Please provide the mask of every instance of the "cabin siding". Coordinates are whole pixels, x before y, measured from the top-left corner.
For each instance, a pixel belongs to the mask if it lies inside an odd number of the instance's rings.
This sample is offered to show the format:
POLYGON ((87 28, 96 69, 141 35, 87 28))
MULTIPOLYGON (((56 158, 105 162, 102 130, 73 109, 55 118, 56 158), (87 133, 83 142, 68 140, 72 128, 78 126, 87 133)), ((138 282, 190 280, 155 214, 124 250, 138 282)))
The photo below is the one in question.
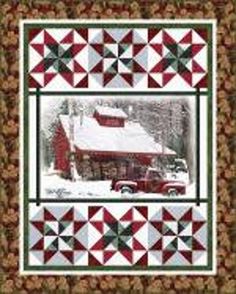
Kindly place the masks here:
POLYGON ((93 116, 97 121, 100 125, 108 127, 124 127, 125 123, 125 119, 123 118, 107 116, 101 115, 96 111, 95 111, 93 116))
POLYGON ((58 170, 59 170, 66 174, 69 173, 70 169, 69 154, 70 150, 70 146, 64 130, 61 124, 62 123, 60 123, 57 128, 52 142, 52 146, 54 151, 55 157, 55 169, 58 170))

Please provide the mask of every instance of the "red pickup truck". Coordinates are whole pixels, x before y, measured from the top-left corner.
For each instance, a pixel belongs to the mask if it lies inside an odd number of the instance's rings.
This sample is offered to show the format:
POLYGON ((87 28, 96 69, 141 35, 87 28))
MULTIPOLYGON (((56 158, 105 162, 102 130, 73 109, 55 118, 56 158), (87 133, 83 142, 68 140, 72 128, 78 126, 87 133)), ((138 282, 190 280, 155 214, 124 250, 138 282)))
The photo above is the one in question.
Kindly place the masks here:
POLYGON ((148 168, 144 177, 136 179, 113 179, 111 185, 111 190, 119 191, 122 193, 135 193, 141 191, 148 193, 160 193, 165 195, 174 196, 180 194, 182 195, 186 193, 186 186, 184 182, 175 180, 165 179, 162 174, 162 173, 157 170, 153 168, 148 168))

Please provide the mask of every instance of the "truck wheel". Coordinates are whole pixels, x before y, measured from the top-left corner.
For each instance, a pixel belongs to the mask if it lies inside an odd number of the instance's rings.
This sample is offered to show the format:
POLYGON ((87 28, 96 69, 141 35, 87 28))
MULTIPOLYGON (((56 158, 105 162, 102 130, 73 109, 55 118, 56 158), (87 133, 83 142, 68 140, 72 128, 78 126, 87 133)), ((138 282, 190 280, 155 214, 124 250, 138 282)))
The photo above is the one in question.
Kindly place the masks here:
POLYGON ((122 194, 129 193, 133 193, 133 189, 131 187, 127 186, 122 186, 120 189, 120 190, 122 194))
POLYGON ((177 190, 173 188, 171 189, 169 189, 167 194, 169 195, 167 196, 173 197, 178 195, 177 190))

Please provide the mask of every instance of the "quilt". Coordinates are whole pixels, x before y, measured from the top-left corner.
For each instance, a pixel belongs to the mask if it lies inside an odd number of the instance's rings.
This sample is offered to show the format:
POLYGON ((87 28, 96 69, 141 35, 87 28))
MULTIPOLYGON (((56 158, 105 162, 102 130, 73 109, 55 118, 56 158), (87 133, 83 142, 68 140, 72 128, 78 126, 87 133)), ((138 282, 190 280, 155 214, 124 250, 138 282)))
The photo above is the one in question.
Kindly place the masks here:
POLYGON ((214 274, 216 267, 216 240, 215 229, 216 221, 215 164, 215 22, 210 20, 162 20, 58 21, 28 20, 21 22, 21 213, 21 273, 26 274, 160 274, 214 274))

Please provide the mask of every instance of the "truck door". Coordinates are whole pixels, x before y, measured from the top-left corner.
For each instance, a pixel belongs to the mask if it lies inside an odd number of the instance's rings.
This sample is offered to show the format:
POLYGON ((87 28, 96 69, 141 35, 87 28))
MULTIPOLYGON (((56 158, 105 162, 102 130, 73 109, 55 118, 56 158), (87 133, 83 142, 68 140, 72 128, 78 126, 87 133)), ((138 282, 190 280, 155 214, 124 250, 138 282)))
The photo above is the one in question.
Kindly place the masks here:
POLYGON ((149 171, 147 177, 147 192, 152 193, 158 193, 159 188, 158 188, 160 183, 161 177, 159 172, 157 171, 149 171))

